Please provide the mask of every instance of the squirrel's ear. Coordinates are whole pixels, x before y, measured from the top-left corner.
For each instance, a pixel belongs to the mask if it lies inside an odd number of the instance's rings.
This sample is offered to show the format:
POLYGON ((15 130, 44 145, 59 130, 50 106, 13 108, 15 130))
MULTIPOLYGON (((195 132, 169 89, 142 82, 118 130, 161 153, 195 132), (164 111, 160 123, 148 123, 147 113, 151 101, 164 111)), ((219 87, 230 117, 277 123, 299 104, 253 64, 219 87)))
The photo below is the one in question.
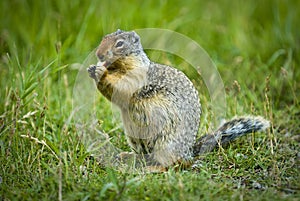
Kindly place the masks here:
POLYGON ((136 32, 132 31, 131 34, 132 32, 131 36, 132 35, 131 39, 133 43, 135 43, 139 42, 140 38, 138 34, 136 32))
POLYGON ((123 33, 125 32, 120 29, 117 29, 116 33, 115 31, 116 35, 123 33))

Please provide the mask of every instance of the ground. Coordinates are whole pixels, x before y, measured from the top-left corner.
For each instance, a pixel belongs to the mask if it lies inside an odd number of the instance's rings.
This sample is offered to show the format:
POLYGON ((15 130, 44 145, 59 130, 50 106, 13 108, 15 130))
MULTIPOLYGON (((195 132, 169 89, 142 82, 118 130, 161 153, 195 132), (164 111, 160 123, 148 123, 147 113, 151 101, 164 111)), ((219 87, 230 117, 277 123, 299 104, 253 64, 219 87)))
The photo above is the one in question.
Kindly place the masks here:
MULTIPOLYGON (((300 109, 299 105, 300 89, 300 54, 299 1, 224 1, 133 1, 34 1, 0 1, 0 48, 0 73, 1 77, 0 86, 0 200, 191 200, 300 200, 300 145, 300 109), (98 164, 83 142, 81 132, 88 133, 88 129, 84 124, 80 125, 73 119, 76 112, 72 106, 74 85, 81 65, 99 43, 103 35, 116 31, 117 28, 128 30, 147 28, 162 28, 180 33, 194 40, 205 50, 214 62, 221 77, 226 90, 226 118, 246 114, 261 115, 271 121, 271 129, 264 133, 251 134, 213 152, 197 158, 193 168, 178 171, 170 168, 166 173, 146 174, 126 173, 98 164)), ((159 51, 147 51, 151 59, 166 64, 170 64, 183 70, 193 81, 199 91, 203 110, 198 136, 210 130, 215 116, 211 109, 209 93, 203 79, 185 63, 183 58, 159 51)), ((129 150, 123 135, 123 129, 114 117, 110 103, 95 91, 97 100, 95 121, 97 130, 107 133, 115 147, 125 150, 129 150)), ((81 80, 82 85, 91 80, 81 80)))

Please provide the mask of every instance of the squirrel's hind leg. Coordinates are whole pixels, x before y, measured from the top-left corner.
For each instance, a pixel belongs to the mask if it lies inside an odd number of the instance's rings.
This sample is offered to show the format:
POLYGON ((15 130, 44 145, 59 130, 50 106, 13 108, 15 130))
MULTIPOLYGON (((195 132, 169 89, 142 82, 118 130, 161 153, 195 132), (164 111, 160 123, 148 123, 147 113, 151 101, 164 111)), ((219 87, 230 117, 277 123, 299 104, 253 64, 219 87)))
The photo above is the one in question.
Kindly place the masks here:
POLYGON ((162 165, 153 158, 153 154, 137 154, 133 152, 121 152, 117 157, 118 165, 117 165, 120 170, 126 170, 127 173, 129 169, 130 170, 136 172, 143 171, 141 172, 152 173, 160 173, 168 171, 171 168, 175 170, 179 170, 188 168, 192 165, 192 161, 190 160, 179 160, 171 165, 167 166, 162 165))
POLYGON ((152 173, 156 173, 168 171, 166 170, 168 169, 157 162, 153 160, 153 156, 150 154, 139 154, 132 152, 121 152, 117 157, 116 159, 117 165, 120 170, 126 170, 127 173, 129 169, 130 170, 136 172, 142 171, 143 172, 152 173))

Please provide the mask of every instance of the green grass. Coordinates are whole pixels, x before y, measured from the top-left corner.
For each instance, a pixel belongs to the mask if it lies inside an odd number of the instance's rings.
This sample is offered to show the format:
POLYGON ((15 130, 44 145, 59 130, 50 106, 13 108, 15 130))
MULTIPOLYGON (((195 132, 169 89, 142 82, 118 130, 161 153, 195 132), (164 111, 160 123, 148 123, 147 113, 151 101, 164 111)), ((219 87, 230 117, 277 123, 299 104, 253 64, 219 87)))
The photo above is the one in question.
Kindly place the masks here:
MULTIPOLYGON (((300 116, 299 98, 300 94, 300 19, 299 1, 206 1, 121 1, 29 1, 24 0, 8 1, 0 1, 0 73, 1 77, 0 84, 0 200, 7 200, 162 200, 300 200, 300 154, 299 150, 300 116), (157 174, 143 174, 121 173, 112 168, 100 166, 90 154, 80 139, 79 133, 85 131, 88 135, 88 128, 82 130, 78 128, 73 118, 72 95, 78 72, 78 63, 82 64, 89 54, 99 43, 103 35, 113 32, 118 28, 129 30, 149 27, 169 29, 183 34, 193 39, 205 49, 216 64, 226 87, 227 117, 246 114, 262 115, 271 120, 272 129, 266 133, 259 133, 244 137, 226 147, 200 157, 195 168, 177 172, 172 169, 165 173, 157 174), (85 166, 87 171, 83 173, 80 166, 85 166)), ((118 122, 113 121, 110 104, 99 95, 96 116, 100 122, 96 128, 108 133, 116 147, 128 149, 118 122)), ((209 107, 210 101, 206 87, 201 79, 196 80, 204 110, 199 134, 206 132, 213 118, 209 107)), ((151 56, 163 63, 179 64, 183 61, 171 55, 148 52, 151 56)), ((193 77, 193 73, 188 71, 186 73, 193 77)))

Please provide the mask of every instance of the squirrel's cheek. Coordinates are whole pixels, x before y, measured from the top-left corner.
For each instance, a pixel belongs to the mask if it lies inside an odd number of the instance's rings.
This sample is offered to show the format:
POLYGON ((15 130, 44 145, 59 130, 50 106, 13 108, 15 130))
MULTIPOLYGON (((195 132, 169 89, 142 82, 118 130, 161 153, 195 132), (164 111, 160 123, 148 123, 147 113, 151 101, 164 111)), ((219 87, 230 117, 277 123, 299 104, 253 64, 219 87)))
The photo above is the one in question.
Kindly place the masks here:
POLYGON ((112 51, 110 49, 107 53, 107 57, 110 59, 114 58, 112 57, 114 56, 112 51))

